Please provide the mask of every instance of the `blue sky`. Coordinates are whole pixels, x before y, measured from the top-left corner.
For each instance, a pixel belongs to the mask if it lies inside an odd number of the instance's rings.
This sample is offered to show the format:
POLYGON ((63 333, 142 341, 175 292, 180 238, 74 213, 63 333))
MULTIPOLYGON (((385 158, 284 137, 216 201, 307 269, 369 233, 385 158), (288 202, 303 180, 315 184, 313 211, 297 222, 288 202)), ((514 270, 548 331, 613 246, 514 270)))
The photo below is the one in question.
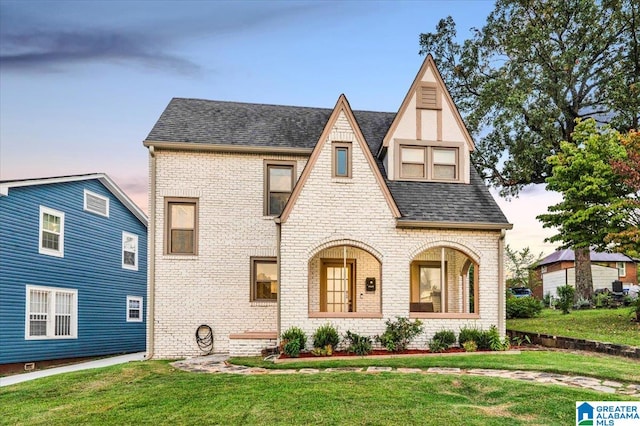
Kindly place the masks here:
MULTIPOLYGON (((469 37, 471 27, 482 27, 493 6, 493 1, 476 0, 383 2, 291 1, 269 2, 247 1, 108 1, 0 1, 0 179, 9 179, 100 172, 108 173, 144 210, 147 206, 147 151, 141 144, 171 98, 182 97, 332 108, 341 92, 346 95, 353 109, 396 112, 424 58, 419 55, 418 34, 433 31, 439 19, 453 15, 461 39, 469 37)), ((506 239, 515 249, 529 246, 536 252, 550 253, 554 246, 542 241, 552 232, 541 228, 534 216, 559 199, 537 186, 526 189, 516 201, 497 200, 514 226, 506 239)))

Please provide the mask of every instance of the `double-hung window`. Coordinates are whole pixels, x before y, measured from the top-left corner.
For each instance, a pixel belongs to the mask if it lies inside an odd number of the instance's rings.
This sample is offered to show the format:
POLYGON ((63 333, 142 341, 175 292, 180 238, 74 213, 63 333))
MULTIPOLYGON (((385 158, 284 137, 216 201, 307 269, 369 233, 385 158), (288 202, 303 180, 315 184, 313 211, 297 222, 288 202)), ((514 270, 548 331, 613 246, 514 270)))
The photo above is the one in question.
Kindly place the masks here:
POLYGON ((165 201, 166 226, 165 239, 165 254, 190 255, 196 255, 198 246, 198 234, 197 230, 198 218, 198 200, 189 198, 167 198, 165 201))
POLYGON ((26 314, 25 339, 46 339, 77 338, 77 290, 48 287, 33 286, 27 285, 26 290, 26 314))
POLYGON ((426 181, 440 181, 457 182, 460 178, 460 148, 443 146, 423 145, 416 141, 417 145, 409 144, 400 144, 396 154, 399 157, 397 163, 399 170, 398 174, 400 179, 426 181))
POLYGON ((295 176, 295 165, 291 162, 267 162, 265 165, 265 199, 264 212, 265 216, 279 216, 284 208, 293 189, 295 176))
POLYGON ((457 179, 457 158, 458 156, 457 149, 453 148, 436 148, 432 148, 433 166, 433 179, 442 180, 453 180, 457 179))
POLYGON ((143 318, 143 301, 142 297, 132 296, 127 296, 127 322, 142 322, 143 318))
POLYGON ((278 292, 277 262, 276 258, 251 258, 251 301, 277 301, 278 292))
POLYGON ((621 277, 625 277, 626 275, 626 263, 624 262, 616 262, 616 266, 618 270, 618 276, 621 277))
POLYGON ((401 164, 401 177, 412 179, 425 179, 427 175, 426 165, 427 163, 427 147, 409 146, 404 146, 400 148, 401 164))
POLYGON ((138 270, 138 237, 137 235, 122 231, 122 268, 127 269, 134 270, 138 270))
POLYGON ((39 237, 39 253, 53 256, 64 257, 64 213, 59 211, 42 206, 40 206, 39 237))

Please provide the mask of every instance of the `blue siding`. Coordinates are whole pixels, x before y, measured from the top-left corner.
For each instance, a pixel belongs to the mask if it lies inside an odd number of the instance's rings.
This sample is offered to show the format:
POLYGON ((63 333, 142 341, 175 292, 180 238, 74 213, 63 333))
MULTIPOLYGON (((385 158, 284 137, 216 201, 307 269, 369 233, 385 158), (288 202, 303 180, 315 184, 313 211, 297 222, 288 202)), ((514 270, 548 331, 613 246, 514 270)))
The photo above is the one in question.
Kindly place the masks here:
POLYGON ((11 188, 8 196, 0 196, 0 364, 141 351, 145 351, 147 297, 146 288, 147 266, 147 228, 97 179, 82 181, 11 188), (78 330, 76 339, 25 340, 25 306, 27 285, 34 285, 78 289, 78 330), (39 254, 39 209, 40 205, 64 212, 64 258, 39 254), (138 235, 138 271, 122 269, 122 231, 138 235), (84 188, 110 199, 109 218, 100 216, 83 210, 84 188), (143 296, 143 322, 126 322, 126 296, 143 296))

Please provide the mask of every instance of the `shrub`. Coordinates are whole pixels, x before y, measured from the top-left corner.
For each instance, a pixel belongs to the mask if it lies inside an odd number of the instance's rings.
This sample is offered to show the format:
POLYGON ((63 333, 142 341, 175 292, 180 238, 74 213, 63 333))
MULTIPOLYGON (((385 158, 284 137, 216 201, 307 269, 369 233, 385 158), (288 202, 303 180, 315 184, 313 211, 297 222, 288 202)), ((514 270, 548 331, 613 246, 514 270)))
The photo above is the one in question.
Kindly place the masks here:
POLYGON ((339 345, 340 339, 337 329, 333 325, 329 324, 324 325, 319 327, 314 333, 312 337, 313 339, 313 348, 324 348, 328 346, 335 348, 339 345))
POLYGON ((610 294, 606 292, 596 292, 593 297, 593 301, 595 308, 604 308, 609 307, 612 298, 610 294))
POLYGON ((501 338, 496 326, 492 325, 489 331, 485 333, 488 335, 489 347, 492 351, 504 351, 510 349, 510 343, 508 337, 501 338))
POLYGON ((542 305, 543 303, 544 307, 549 308, 553 307, 554 304, 553 297, 550 292, 547 292, 544 296, 542 300, 542 305))
POLYGON ((471 340, 469 340, 464 342, 463 347, 466 352, 473 352, 477 351, 478 347, 475 341, 471 340))
POLYGON ((506 300, 506 319, 517 318, 532 318, 540 314, 543 305, 536 299, 532 297, 525 297, 519 298, 513 297, 506 300))
POLYGON ((564 285, 566 286, 561 286, 556 289, 558 295, 558 299, 556 306, 561 309, 563 314, 568 314, 570 308, 573 304, 575 292, 575 289, 569 285, 564 285))
POLYGON ((443 341, 434 337, 431 341, 429 345, 429 350, 434 353, 438 353, 443 352, 450 346, 443 341))
POLYGON ((481 333, 481 331, 475 328, 462 327, 460 331, 458 338, 459 346, 463 346, 465 342, 469 341, 473 341, 477 343, 478 338, 481 333))
POLYGON ((301 351, 305 348, 307 339, 306 334, 298 327, 293 326, 282 333, 281 338, 281 343, 283 347, 283 352, 287 355, 293 357, 297 357, 301 351))
POLYGON ((350 331, 347 331, 345 334, 344 339, 348 345, 347 348, 347 352, 354 353, 358 355, 363 356, 369 354, 372 350, 372 339, 367 336, 361 336, 357 334, 350 331))
POLYGON ((590 309, 592 306, 590 300, 582 298, 578 298, 578 299, 574 305, 574 309, 578 310, 583 309, 590 309))
POLYGON ((446 349, 450 347, 452 345, 457 342, 456 336, 454 331, 450 330, 442 330, 440 331, 435 333, 433 337, 433 340, 439 340, 446 345, 446 349))
POLYGON ((376 336, 376 340, 382 344, 389 352, 405 351, 409 343, 423 331, 422 323, 419 319, 412 322, 407 318, 403 317, 396 317, 396 321, 389 319, 386 322, 386 331, 381 335, 376 336))

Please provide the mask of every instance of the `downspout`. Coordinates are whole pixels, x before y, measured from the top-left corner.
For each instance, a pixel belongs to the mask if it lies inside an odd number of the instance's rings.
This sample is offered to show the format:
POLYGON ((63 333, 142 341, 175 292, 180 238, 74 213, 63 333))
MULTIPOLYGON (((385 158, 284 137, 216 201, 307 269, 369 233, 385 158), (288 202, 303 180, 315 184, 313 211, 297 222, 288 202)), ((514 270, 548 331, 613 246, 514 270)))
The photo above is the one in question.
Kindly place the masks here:
POLYGON ((277 233, 277 268, 278 286, 277 309, 277 338, 278 344, 280 339, 281 331, 281 303, 282 293, 281 270, 281 222, 280 218, 275 218, 276 229, 277 233))
POLYGON ((504 242, 506 234, 506 230, 502 229, 500 235, 498 242, 498 329, 503 336, 505 332, 505 293, 504 270, 504 242))
POLYGON ((156 163, 155 150, 153 145, 149 146, 150 162, 150 184, 149 207, 148 249, 148 283, 147 326, 148 333, 147 342, 147 350, 146 359, 152 359, 154 355, 154 340, 155 332, 154 328, 155 320, 155 247, 156 211, 155 205, 156 203, 156 163))

